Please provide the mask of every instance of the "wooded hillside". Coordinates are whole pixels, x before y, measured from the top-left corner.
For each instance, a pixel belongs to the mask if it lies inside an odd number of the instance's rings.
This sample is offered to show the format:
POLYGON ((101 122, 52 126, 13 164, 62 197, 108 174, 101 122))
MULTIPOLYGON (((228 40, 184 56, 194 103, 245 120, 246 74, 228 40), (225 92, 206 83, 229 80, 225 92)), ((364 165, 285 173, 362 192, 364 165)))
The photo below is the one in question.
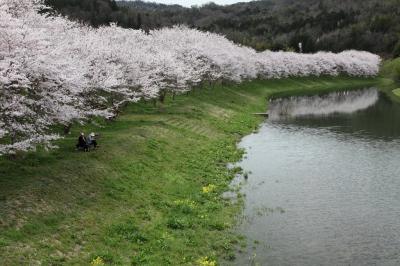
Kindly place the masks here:
POLYGON ((303 43, 304 52, 313 52, 319 50, 341 51, 348 49, 354 49, 365 50, 385 55, 400 56, 400 0, 267 0, 242 3, 226 6, 220 6, 212 3, 199 7, 186 8, 176 5, 167 5, 135 1, 93 0, 47 0, 47 3, 53 6, 62 13, 76 19, 86 21, 95 26, 112 22, 117 22, 120 26, 146 30, 179 24, 185 24, 191 27, 223 34, 235 42, 253 47, 259 50, 269 49, 274 50, 297 50, 299 41, 303 43))

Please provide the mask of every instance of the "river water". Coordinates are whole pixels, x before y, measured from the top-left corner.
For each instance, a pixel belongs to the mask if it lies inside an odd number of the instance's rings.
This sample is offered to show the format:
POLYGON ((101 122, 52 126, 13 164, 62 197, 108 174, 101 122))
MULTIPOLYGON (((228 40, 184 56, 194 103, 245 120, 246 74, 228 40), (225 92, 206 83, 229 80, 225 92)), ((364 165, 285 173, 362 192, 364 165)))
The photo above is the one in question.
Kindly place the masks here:
POLYGON ((248 245, 239 252, 234 265, 400 265, 400 106, 390 101, 386 96, 372 88, 356 91, 350 91, 310 97, 296 97, 275 100, 269 103, 270 118, 263 124, 258 132, 244 138, 240 146, 246 150, 246 157, 238 164, 248 173, 248 179, 243 182, 241 191, 246 195, 243 220, 238 231, 247 237, 248 245))

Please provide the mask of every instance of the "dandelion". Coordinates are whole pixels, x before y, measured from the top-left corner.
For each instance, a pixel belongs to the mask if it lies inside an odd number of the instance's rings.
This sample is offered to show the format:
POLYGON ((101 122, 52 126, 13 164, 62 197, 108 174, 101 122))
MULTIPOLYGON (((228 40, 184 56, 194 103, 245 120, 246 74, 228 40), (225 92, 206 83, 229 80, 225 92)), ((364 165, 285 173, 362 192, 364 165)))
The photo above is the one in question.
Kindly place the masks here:
POLYGON ((191 209, 195 209, 196 207, 196 202, 193 201, 188 199, 184 199, 186 200, 175 200, 174 203, 176 206, 183 207, 189 207, 191 209))
POLYGON ((200 266, 217 266, 217 262, 216 261, 211 259, 212 258, 205 257, 200 258, 197 262, 200 266))
POLYGON ((104 260, 100 257, 98 255, 98 257, 92 260, 91 265, 94 266, 100 266, 105 265, 104 260))
POLYGON ((209 184, 209 185, 202 188, 203 193, 206 194, 213 192, 216 188, 216 186, 212 184, 209 184))

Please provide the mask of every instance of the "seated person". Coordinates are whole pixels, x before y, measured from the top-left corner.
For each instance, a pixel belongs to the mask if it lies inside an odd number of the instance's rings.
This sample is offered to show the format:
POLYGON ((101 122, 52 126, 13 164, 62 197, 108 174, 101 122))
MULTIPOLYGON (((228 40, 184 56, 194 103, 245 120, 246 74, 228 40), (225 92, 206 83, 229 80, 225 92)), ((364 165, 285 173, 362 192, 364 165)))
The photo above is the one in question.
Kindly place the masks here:
POLYGON ((96 135, 93 131, 89 136, 88 139, 88 146, 94 146, 92 147, 97 148, 97 144, 96 135))
POLYGON ((88 151, 88 146, 87 141, 83 132, 82 132, 79 137, 78 140, 78 144, 75 146, 79 149, 83 149, 84 151, 88 151))

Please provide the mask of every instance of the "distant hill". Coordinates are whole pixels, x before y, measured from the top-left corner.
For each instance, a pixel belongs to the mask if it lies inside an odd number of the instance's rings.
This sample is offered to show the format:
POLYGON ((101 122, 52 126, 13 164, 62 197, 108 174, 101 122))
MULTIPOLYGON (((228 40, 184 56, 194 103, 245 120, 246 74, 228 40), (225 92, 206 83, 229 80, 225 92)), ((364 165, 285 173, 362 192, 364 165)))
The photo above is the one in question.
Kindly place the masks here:
POLYGON ((299 41, 303 43, 304 52, 312 52, 320 50, 339 51, 347 49, 356 49, 365 50, 385 55, 400 55, 400 0, 265 0, 222 6, 212 3, 197 7, 187 8, 177 5, 168 5, 135 1, 93 0, 47 0, 48 4, 54 6, 56 10, 75 19, 86 21, 95 26, 106 24, 113 21, 124 27, 128 27, 147 30, 177 24, 183 24, 203 30, 220 33, 237 43, 250 46, 258 50, 270 49, 275 50, 297 50, 299 41))

